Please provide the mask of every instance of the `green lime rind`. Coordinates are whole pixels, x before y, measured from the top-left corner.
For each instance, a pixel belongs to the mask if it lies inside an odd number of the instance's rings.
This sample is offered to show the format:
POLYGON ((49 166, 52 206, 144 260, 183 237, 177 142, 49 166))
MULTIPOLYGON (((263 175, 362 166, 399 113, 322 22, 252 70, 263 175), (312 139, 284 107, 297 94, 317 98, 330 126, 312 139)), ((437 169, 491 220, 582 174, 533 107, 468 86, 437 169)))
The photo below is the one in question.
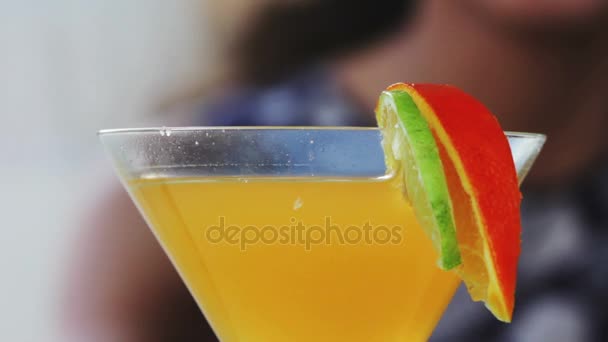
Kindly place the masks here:
POLYGON ((431 130, 412 98, 407 92, 400 90, 392 90, 382 92, 376 111, 376 116, 379 128, 383 131, 383 146, 386 161, 389 172, 397 172, 403 176, 405 188, 405 194, 412 205, 418 222, 429 236, 440 255, 438 264, 442 268, 448 270, 461 264, 461 257, 458 245, 449 192, 445 175, 438 148, 431 130))

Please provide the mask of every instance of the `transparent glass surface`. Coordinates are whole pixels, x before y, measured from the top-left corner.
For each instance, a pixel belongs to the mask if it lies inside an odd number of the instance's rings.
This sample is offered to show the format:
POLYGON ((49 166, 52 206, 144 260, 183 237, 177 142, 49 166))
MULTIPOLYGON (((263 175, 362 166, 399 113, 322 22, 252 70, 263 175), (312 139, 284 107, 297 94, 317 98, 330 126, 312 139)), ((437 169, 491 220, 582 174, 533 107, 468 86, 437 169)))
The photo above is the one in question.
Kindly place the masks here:
MULTIPOLYGON (((377 128, 323 127, 181 127, 177 128, 154 128, 101 130, 99 134, 103 144, 110 155, 122 179, 188 176, 232 176, 236 177, 269 176, 291 177, 296 176, 345 178, 352 177, 371 177, 385 175, 384 157, 381 145, 382 134, 377 128)), ((512 152, 520 182, 524 179, 546 140, 545 136, 541 134, 506 132, 512 152)))
MULTIPOLYGON (((412 209, 400 191, 400 180, 386 172, 380 131, 372 128, 311 127, 185 127, 112 130, 101 131, 100 136, 122 182, 193 295, 220 340, 224 341, 423 341, 429 338, 460 282, 458 277, 437 267, 437 254, 415 219, 412 209)), ((507 133, 520 183, 531 167, 545 140, 543 134, 507 133)))

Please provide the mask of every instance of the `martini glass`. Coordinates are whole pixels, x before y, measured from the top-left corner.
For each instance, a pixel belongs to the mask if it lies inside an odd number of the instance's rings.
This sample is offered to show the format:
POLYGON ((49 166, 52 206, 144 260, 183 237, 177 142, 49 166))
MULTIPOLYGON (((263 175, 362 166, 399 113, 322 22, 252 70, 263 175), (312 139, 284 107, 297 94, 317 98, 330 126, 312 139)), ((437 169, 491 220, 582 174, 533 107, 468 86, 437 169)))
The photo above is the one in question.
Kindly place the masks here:
MULTIPOLYGON (((372 128, 314 127, 186 127, 112 130, 100 131, 100 137, 113 162, 120 179, 174 265, 218 337, 222 341, 423 341, 429 338, 460 282, 454 273, 440 270, 437 265, 438 256, 431 243, 416 222, 411 206, 403 196, 398 177, 386 171, 380 131, 372 128)), ((507 133, 519 178, 523 180, 545 141, 543 134, 507 133)))

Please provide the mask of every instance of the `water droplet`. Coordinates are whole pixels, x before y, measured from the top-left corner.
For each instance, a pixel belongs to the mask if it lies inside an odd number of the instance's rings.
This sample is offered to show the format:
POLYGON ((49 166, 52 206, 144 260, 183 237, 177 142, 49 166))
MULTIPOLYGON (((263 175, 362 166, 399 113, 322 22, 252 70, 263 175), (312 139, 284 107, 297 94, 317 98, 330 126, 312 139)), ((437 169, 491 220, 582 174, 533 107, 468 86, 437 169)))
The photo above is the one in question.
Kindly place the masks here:
POLYGON ((169 129, 164 126, 160 129, 160 131, 159 132, 161 136, 171 136, 172 132, 171 133, 171 129, 169 129))
POLYGON ((197 141, 195 141, 195 145, 198 146, 199 144, 199 142, 197 141))
POLYGON ((315 158, 315 156, 313 152, 311 151, 309 151, 308 154, 308 159, 309 161, 313 161, 315 158))
POLYGON ((301 198, 299 196, 295 201, 293 205, 293 210, 298 210, 303 207, 303 202, 301 198))
POLYGON ((310 141, 310 144, 314 144, 314 140, 312 138, 310 141))

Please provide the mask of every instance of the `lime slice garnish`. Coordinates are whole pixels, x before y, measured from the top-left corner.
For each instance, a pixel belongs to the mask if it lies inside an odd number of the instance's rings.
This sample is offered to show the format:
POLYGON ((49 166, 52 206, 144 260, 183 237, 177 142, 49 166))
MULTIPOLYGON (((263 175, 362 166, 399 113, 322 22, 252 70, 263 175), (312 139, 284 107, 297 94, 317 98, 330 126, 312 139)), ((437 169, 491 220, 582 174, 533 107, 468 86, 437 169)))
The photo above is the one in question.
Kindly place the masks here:
POLYGON ((448 187, 438 149, 432 131, 409 94, 401 90, 388 90, 381 94, 376 110, 376 116, 379 128, 383 131, 383 145, 388 171, 403 179, 404 194, 411 204, 419 224, 430 238, 440 255, 438 263, 441 268, 448 270, 461 264, 461 260, 452 212, 451 202, 448 187))

